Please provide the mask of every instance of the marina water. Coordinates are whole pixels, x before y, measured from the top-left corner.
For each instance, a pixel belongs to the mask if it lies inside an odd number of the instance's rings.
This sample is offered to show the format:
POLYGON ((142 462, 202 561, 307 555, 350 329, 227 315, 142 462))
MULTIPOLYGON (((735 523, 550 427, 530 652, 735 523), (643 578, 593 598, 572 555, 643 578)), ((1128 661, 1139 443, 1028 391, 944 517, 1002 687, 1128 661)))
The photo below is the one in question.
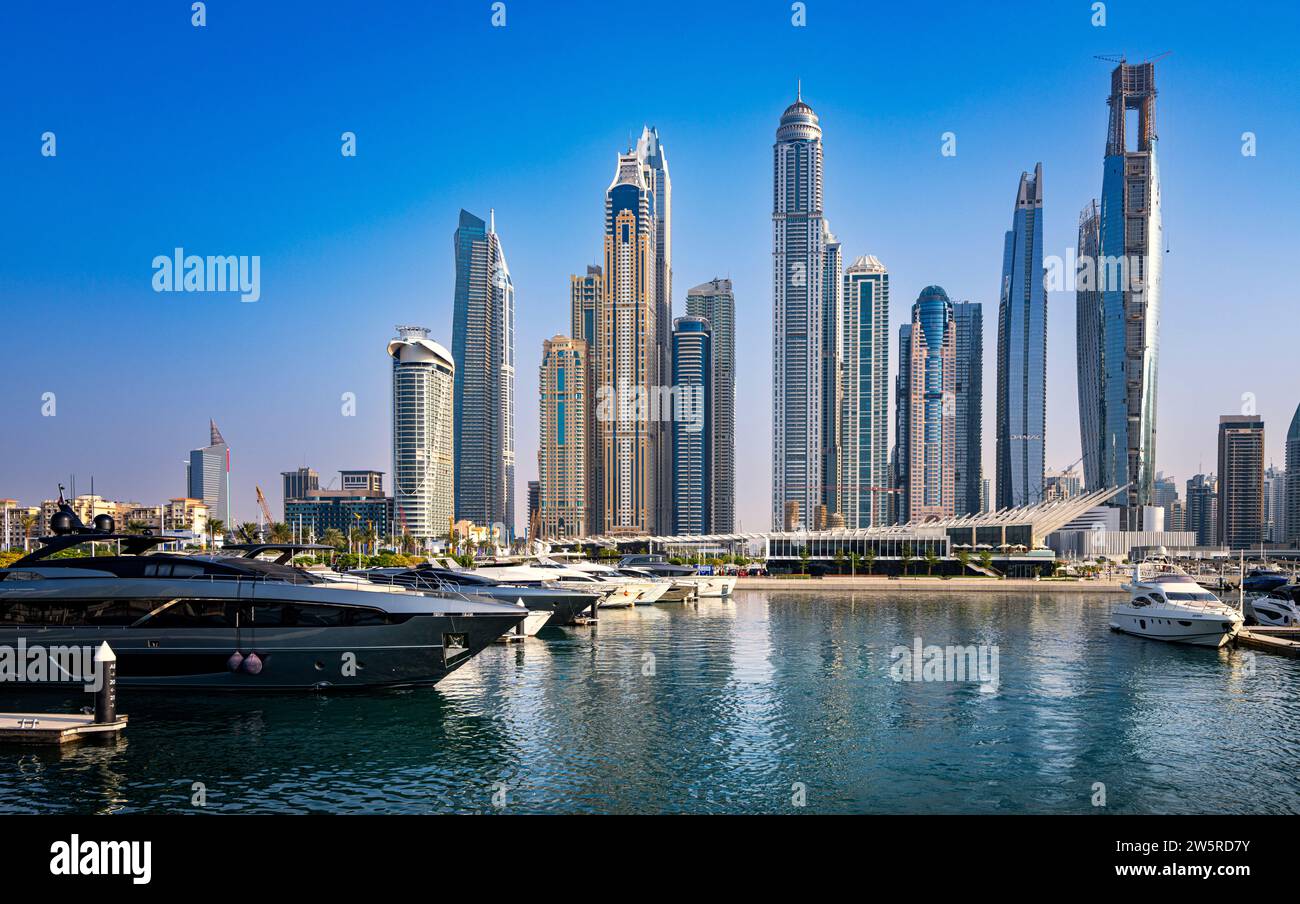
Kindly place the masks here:
MULTIPOLYGON (((0 752, 0 812, 61 813, 121 812, 846 813, 1180 813, 1300 811, 1300 662, 1243 650, 1188 648, 1114 634, 1106 628, 1112 599, 1094 594, 958 594, 742 591, 732 599, 604 612, 597 628, 546 629, 537 639, 492 647, 433 689, 350 694, 242 695, 120 692, 119 706, 132 720, 120 741, 55 750, 9 747, 0 752), (996 687, 975 679, 895 681, 899 649, 971 645, 998 653, 996 687)), ((83 696, 5 691, 6 709, 80 707, 83 696)))

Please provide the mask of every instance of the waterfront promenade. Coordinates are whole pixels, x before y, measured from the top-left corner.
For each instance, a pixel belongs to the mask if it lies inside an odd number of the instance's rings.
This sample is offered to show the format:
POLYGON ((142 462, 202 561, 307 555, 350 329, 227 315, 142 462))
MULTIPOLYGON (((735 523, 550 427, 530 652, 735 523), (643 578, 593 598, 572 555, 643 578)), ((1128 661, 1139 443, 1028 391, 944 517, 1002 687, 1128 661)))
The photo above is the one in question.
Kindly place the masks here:
POLYGON ((1125 578, 1118 576, 1099 580, 1025 579, 1000 579, 984 577, 957 577, 946 579, 937 577, 911 576, 894 579, 883 576, 836 576, 819 577, 739 577, 735 591, 757 590, 804 591, 826 593, 846 591, 876 591, 888 593, 921 592, 967 593, 972 592, 1010 593, 1017 592, 1046 593, 1094 593, 1108 595, 1125 594, 1121 586, 1125 578))

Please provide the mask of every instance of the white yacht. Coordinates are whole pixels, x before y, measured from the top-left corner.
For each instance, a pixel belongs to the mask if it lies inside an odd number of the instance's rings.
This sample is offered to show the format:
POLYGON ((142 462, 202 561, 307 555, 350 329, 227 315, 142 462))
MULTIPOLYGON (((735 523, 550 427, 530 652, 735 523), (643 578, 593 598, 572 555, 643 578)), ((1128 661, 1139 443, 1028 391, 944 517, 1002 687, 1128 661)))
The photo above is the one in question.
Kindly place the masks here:
POLYGON ((1245 594, 1244 599, 1246 614, 1253 624, 1274 627, 1300 627, 1300 584, 1290 584, 1275 589, 1268 593, 1254 594, 1245 594))
POLYGON ((1203 646, 1219 647, 1233 639, 1243 622, 1242 613, 1225 603, 1176 566, 1162 560, 1149 560, 1134 566, 1132 580, 1122 586, 1131 593, 1131 600, 1113 609, 1110 626, 1114 630, 1146 638, 1203 646))
POLYGON ((597 580, 614 582, 625 581, 638 588, 639 594, 634 602, 638 604, 649 604, 657 601, 673 588, 672 582, 663 580, 656 577, 636 578, 621 573, 613 567, 587 560, 574 560, 560 566, 573 569, 591 576, 597 580))
POLYGON ((481 565, 474 569, 474 574, 513 584, 556 586, 562 588, 600 593, 599 608, 623 608, 633 606, 639 599, 648 584, 621 577, 617 581, 605 579, 542 557, 520 562, 504 562, 481 565))

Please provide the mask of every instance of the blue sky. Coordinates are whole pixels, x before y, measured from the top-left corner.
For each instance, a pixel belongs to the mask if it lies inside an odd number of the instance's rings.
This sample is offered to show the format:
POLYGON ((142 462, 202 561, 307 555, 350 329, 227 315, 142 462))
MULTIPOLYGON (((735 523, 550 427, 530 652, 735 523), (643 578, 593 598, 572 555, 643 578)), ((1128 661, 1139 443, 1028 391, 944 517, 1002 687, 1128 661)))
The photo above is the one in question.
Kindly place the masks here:
MULTIPOLYGON (((687 288, 719 275, 734 280, 738 313, 738 502, 744 528, 767 526, 770 477, 771 284, 771 146, 778 117, 801 82, 825 129, 826 210, 848 261, 870 252, 890 267, 895 327, 926 284, 986 305, 985 473, 993 472, 993 359, 1001 252, 1020 172, 1044 162, 1047 254, 1073 247, 1078 210, 1100 190, 1110 66, 1093 55, 1126 53, 1131 61, 1172 50, 1156 67, 1166 237, 1158 465, 1181 480, 1214 464, 1217 415, 1239 411, 1249 391, 1267 422, 1269 457, 1282 461, 1282 436, 1300 397, 1294 361, 1300 330, 1293 262, 1300 233, 1300 69, 1293 58, 1300 18, 1294 3, 1107 3, 1105 28, 1092 26, 1090 2, 861 4, 808 0, 806 27, 792 27, 789 2, 624 5, 507 0, 507 27, 493 29, 486 0, 415 3, 209 2, 207 27, 192 28, 188 1, 61 5, 17 0, 0 7, 0 303, 5 341, 0 360, 0 498, 47 499, 70 474, 108 496, 153 503, 183 493, 184 460, 215 418, 232 447, 235 517, 255 518, 253 483, 260 483, 278 510, 279 471, 309 463, 329 479, 339 468, 390 468, 387 341, 396 323, 422 323, 450 347, 453 233, 461 206, 483 217, 493 207, 517 289, 518 509, 536 469, 536 374, 542 339, 568 331, 568 276, 599 260, 603 198, 618 152, 646 122, 660 128, 674 180, 674 309, 681 314, 687 288), (233 295, 153 293, 151 259, 178 246, 197 254, 261 255, 262 300, 250 305, 233 295), (341 132, 356 132, 358 156, 340 155, 341 132), (957 156, 940 156, 941 134, 957 133, 957 156), (342 393, 356 393, 357 416, 340 416, 342 393), (40 155, 43 132, 56 133, 57 157, 40 155), (1242 132, 1256 133, 1258 156, 1242 156, 1242 132), (57 416, 41 417, 42 393, 56 394, 57 416)), ((1048 463, 1059 468, 1079 458, 1072 294, 1050 295, 1048 463)))

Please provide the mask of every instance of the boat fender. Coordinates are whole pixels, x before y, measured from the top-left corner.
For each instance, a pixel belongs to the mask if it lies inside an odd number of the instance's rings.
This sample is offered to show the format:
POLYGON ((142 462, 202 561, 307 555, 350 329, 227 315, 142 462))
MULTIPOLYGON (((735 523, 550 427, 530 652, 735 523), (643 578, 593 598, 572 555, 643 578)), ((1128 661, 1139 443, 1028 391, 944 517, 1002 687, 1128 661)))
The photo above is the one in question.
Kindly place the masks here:
POLYGON ((243 662, 243 669, 247 674, 256 675, 261 672, 263 665, 261 658, 251 651, 243 662))
POLYGON ((239 651, 235 651, 229 658, 227 662, 228 669, 232 672, 238 672, 244 660, 243 656, 239 651))

